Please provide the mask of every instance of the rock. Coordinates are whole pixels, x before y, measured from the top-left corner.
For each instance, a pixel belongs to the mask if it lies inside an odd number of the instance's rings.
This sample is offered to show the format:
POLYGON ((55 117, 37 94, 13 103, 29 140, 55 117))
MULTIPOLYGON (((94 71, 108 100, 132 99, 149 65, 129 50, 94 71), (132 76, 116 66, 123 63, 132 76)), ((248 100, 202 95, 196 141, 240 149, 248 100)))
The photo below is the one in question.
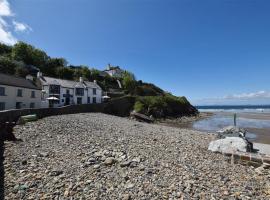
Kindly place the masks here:
POLYGON ((27 165, 27 160, 24 160, 20 163, 22 163, 22 165, 27 165))
POLYGON ((270 168, 270 164, 266 163, 264 163, 259 167, 254 170, 259 174, 263 174, 265 170, 270 168))
POLYGON ((51 172, 50 175, 51 176, 58 176, 64 173, 62 172, 64 171, 59 170, 55 170, 51 172))
POLYGON ((154 122, 153 118, 151 118, 146 115, 139 113, 138 113, 134 111, 130 113, 130 117, 131 116, 135 118, 140 121, 148 122, 149 123, 153 123, 154 122))
POLYGON ((124 194, 122 199, 125 200, 130 200, 131 198, 132 197, 128 194, 124 194))
POLYGON ((234 153, 238 151, 245 152, 249 152, 250 150, 249 144, 248 143, 245 139, 238 137, 226 137, 228 138, 221 139, 214 141, 210 142, 208 149, 209 150, 214 152, 227 153, 234 153))
POLYGON ((99 166, 101 165, 97 164, 92 167, 95 169, 97 169, 101 167, 99 166))
POLYGON ((128 167, 131 163, 131 161, 125 161, 119 164, 121 165, 119 166, 124 167, 128 167))
POLYGON ((127 189, 132 189, 135 185, 129 182, 125 185, 126 190, 127 189))
POLYGON ((104 164, 107 165, 111 165, 115 163, 116 163, 117 160, 116 159, 112 157, 109 157, 105 159, 104 164))
POLYGON ((218 136, 218 138, 233 137, 240 137, 245 138, 246 130, 235 126, 227 126, 222 129, 218 131, 217 130, 218 136))

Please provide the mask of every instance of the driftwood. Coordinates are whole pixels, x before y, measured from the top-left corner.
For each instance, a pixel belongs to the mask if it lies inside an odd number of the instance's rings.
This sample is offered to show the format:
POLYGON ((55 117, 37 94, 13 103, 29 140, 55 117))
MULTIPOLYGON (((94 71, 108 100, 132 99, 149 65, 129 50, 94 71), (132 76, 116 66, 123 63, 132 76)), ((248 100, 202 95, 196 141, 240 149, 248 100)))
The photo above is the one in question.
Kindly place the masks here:
POLYGON ((151 123, 155 121, 151 118, 143 114, 139 113, 133 111, 133 112, 130 113, 130 116, 135 118, 136 119, 140 121, 145 121, 143 122, 151 123))

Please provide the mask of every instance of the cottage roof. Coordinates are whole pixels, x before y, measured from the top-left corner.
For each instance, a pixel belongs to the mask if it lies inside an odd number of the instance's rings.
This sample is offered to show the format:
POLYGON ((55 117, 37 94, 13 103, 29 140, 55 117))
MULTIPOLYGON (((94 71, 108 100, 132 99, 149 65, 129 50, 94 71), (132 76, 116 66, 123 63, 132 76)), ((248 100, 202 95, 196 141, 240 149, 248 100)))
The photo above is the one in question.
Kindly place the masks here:
POLYGON ((36 86, 33 82, 24 78, 22 78, 6 74, 4 74, 0 73, 0 85, 5 85, 17 87, 33 89, 40 90, 40 88, 36 86))
POLYGON ((101 89, 99 85, 98 84, 94 82, 84 81, 84 85, 85 83, 86 87, 91 88, 96 88, 101 89))
POLYGON ((83 81, 82 83, 78 81, 67 80, 54 78, 52 77, 43 76, 40 80, 41 80, 43 86, 44 85, 48 85, 52 84, 61 85, 62 87, 71 88, 75 88, 81 87, 86 88, 84 87, 92 88, 96 88, 101 89, 99 85, 98 84, 93 82, 83 81))

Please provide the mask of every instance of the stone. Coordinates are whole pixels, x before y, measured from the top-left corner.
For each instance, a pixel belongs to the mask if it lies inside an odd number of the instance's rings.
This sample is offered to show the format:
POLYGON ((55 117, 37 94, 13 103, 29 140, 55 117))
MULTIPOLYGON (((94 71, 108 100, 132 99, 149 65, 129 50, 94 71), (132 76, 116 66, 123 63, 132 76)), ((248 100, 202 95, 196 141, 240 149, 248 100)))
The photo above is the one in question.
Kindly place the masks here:
POLYGON ((132 189, 135 185, 129 182, 125 185, 126 190, 127 189, 132 189))
POLYGON ((122 199, 125 200, 130 200, 131 198, 132 197, 128 194, 124 194, 122 199))
POLYGON ((97 169, 101 167, 99 166, 101 165, 97 164, 92 167, 95 169, 97 169))
POLYGON ((116 159, 112 157, 109 157, 105 159, 104 164, 107 165, 111 165, 115 163, 116 163, 117 160, 116 159))
POLYGON ((233 137, 240 137, 245 138, 246 132, 246 130, 235 126, 227 126, 222 129, 218 131, 217 130, 218 136, 218 138, 233 137))
POLYGON ((217 140, 210 142, 208 149, 209 150, 213 152, 228 153, 234 153, 238 151, 245 152, 246 152, 250 151, 248 142, 244 139, 239 137, 228 137, 226 138, 217 140))
POLYGON ((51 176, 58 176, 62 174, 64 172, 60 170, 55 170, 51 172, 50 175, 51 176))
POLYGON ((125 161, 121 163, 120 162, 120 167, 128 167, 131 163, 131 161, 125 161))

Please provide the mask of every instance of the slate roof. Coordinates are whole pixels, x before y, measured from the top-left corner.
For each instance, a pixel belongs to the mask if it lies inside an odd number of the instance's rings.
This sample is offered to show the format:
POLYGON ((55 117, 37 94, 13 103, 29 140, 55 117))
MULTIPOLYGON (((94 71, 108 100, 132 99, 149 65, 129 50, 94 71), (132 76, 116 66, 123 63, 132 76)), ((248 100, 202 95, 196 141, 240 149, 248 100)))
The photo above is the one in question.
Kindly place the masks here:
POLYGON ((4 74, 0 73, 0 85, 5 85, 18 87, 25 88, 40 90, 40 88, 36 86, 33 82, 24 78, 22 78, 6 74, 4 74))
POLYGON ((71 88, 80 87, 87 88, 85 87, 92 88, 96 88, 101 89, 99 85, 93 82, 85 81, 82 83, 78 81, 67 80, 54 78, 52 77, 43 76, 40 80, 41 80, 43 86, 44 85, 51 85, 49 84, 61 85, 62 87, 71 88))

